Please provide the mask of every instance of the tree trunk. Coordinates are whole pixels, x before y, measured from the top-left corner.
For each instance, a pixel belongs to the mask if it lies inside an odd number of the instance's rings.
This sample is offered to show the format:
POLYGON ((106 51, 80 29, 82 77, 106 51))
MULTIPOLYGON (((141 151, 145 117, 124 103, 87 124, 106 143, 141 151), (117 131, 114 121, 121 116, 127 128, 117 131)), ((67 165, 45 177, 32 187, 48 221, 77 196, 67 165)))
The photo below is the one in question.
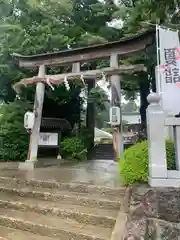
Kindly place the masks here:
POLYGON ((141 80, 139 84, 140 84, 140 100, 141 104, 140 108, 141 122, 141 130, 147 129, 146 128, 146 109, 148 105, 147 96, 149 95, 150 91, 149 86, 150 88, 150 84, 148 78, 148 77, 149 76, 145 75, 142 80, 141 80))
POLYGON ((155 92, 156 92, 156 79, 155 70, 155 66, 152 66, 151 71, 151 77, 152 91, 155 92))

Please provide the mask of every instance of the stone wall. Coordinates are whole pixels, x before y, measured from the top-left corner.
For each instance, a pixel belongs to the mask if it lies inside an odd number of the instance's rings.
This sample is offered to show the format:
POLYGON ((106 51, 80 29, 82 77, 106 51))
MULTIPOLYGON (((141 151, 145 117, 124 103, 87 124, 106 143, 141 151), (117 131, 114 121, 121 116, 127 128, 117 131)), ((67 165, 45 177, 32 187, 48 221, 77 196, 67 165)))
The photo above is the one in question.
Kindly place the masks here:
POLYGON ((127 220, 125 225, 125 229, 123 235, 124 240, 160 240, 180 240, 180 189, 174 188, 150 188, 144 185, 137 185, 127 189, 128 193, 126 196, 125 202, 129 204, 126 207, 127 220))

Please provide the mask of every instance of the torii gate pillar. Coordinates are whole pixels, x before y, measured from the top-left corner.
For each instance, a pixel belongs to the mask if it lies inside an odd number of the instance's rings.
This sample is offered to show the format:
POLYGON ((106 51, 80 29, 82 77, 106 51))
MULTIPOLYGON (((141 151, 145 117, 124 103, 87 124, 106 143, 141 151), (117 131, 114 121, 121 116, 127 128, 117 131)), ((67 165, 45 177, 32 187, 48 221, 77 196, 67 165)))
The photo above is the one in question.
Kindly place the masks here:
MULTIPOLYGON (((117 156, 116 156, 117 158, 122 154, 124 150, 123 133, 122 120, 121 101, 121 87, 120 76, 118 75, 112 75, 111 78, 111 107, 114 106, 118 107, 120 108, 121 122, 121 123, 118 127, 117 125, 116 131, 114 128, 113 134, 113 138, 114 148, 116 152, 117 156)), ((115 68, 119 66, 119 58, 117 54, 112 54, 110 58, 110 66, 115 68)))
MULTIPOLYGON (((25 163, 19 165, 19 168, 22 169, 33 170, 35 165, 37 162, 38 147, 39 141, 40 126, 41 126, 42 113, 44 98, 45 88, 45 84, 41 82, 38 82, 36 86, 36 91, 35 96, 34 107, 33 111, 35 115, 35 120, 34 124, 30 137, 29 145, 29 149, 27 159, 25 162, 25 163)), ((39 66, 39 71, 38 76, 42 78, 45 76, 46 71, 46 67, 44 65, 40 65, 42 66, 39 66)))

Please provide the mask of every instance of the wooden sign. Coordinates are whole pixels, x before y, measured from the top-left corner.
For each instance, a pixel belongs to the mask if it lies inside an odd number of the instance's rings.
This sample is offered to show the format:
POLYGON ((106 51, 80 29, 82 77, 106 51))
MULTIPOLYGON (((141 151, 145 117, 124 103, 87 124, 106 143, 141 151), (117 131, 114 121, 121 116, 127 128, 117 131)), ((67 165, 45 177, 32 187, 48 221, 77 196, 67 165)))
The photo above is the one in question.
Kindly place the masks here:
POLYGON ((37 145, 42 146, 58 146, 58 133, 40 133, 39 138, 39 144, 37 145))

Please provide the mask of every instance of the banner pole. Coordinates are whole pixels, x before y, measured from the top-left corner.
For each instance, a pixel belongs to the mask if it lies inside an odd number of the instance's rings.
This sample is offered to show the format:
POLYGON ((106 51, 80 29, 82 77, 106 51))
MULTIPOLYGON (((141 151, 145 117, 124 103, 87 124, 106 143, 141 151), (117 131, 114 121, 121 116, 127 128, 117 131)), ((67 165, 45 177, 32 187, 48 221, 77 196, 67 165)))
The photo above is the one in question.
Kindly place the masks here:
POLYGON ((159 26, 160 25, 156 24, 156 43, 157 57, 157 82, 159 85, 160 94, 162 90, 161 82, 160 73, 160 55, 159 57, 160 52, 159 39, 159 26))

